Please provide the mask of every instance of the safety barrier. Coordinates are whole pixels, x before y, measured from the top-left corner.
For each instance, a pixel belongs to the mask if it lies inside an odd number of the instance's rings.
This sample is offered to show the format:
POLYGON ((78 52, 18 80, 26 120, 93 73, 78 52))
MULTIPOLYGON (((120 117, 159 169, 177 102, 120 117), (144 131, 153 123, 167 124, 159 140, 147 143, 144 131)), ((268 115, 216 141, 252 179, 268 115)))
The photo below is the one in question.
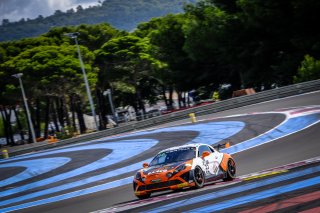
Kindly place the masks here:
POLYGON ((108 136, 115 135, 140 129, 148 128, 162 124, 171 122, 183 119, 187 119, 189 114, 198 116, 203 115, 215 113, 227 110, 272 100, 280 98, 287 97, 320 90, 320 79, 318 80, 311 81, 278 88, 249 95, 232 98, 227 100, 213 103, 168 114, 155 117, 140 121, 128 123, 120 127, 116 127, 111 129, 92 133, 73 138, 62 140, 52 144, 42 144, 38 143, 32 147, 24 148, 23 147, 20 149, 10 153, 11 157, 12 156, 18 155, 33 151, 37 151, 46 149, 54 147, 64 146, 70 144, 97 139, 108 136))

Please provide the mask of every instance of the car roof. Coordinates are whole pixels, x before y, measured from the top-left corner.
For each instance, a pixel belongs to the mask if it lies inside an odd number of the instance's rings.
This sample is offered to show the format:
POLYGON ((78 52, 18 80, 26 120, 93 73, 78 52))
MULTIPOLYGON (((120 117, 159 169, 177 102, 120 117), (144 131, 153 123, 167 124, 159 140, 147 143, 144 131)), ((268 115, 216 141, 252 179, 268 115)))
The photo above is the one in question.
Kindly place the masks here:
POLYGON ((159 152, 159 153, 167 151, 175 150, 184 148, 193 147, 198 147, 202 145, 208 145, 206 144, 196 143, 198 144, 189 144, 178 146, 171 147, 163 150, 159 152))

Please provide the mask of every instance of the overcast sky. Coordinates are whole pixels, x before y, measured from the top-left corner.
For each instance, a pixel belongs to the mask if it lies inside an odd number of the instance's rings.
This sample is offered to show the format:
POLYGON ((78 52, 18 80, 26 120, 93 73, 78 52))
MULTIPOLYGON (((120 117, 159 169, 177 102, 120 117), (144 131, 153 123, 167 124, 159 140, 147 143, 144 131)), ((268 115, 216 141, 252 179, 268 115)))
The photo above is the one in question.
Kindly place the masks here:
POLYGON ((9 19, 11 22, 18 21, 22 18, 28 18, 32 19, 36 18, 40 15, 45 17, 53 14, 55 10, 60 10, 64 12, 69 9, 76 8, 79 4, 84 8, 98 4, 98 0, 0 0, 0 25, 3 19, 9 19))

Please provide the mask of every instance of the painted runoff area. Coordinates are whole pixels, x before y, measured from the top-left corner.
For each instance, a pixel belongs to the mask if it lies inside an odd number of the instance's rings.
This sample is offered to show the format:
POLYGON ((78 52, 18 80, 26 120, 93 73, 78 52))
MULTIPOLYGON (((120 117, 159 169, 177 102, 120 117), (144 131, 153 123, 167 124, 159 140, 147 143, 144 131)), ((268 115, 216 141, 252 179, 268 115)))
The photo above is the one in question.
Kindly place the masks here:
POLYGON ((212 205, 208 205, 200 208, 195 209, 192 211, 186 211, 190 213, 195 211, 196 212, 211 212, 221 210, 232 207, 252 202, 271 197, 289 192, 296 190, 301 189, 319 184, 320 184, 320 176, 312 178, 311 178, 301 181, 283 186, 274 188, 245 196, 244 196, 234 199, 212 205))
MULTIPOLYGON (((133 140, 120 140, 116 142, 106 143, 105 140, 95 140, 99 144, 90 145, 90 141, 85 145, 72 147, 18 157, 3 161, 0 161, 0 168, 8 166, 10 161, 15 160, 26 160, 21 162, 26 162, 28 158, 44 156, 44 160, 46 155, 58 153, 64 153, 79 150, 84 151, 84 150, 101 148, 106 149, 112 149, 112 153, 97 161, 69 172, 57 175, 53 177, 24 185, 23 186, 1 192, 0 197, 8 196, 23 191, 43 186, 50 183, 72 177, 80 173, 81 174, 118 163, 134 155, 137 155, 156 145, 159 141, 148 139, 133 140), (119 149, 119 147, 126 147, 123 149, 119 149), (122 146, 118 145, 123 142, 122 146), (122 152, 120 156, 118 152, 122 152)), ((242 122, 237 121, 229 122, 212 122, 200 124, 172 127, 142 132, 135 133, 131 135, 120 136, 119 139, 130 136, 145 135, 161 132, 194 131, 198 131, 199 135, 195 138, 185 143, 199 143, 214 144, 235 134, 242 130, 246 125, 242 122)), ((224 150, 230 153, 236 153, 277 139, 304 129, 318 122, 319 122, 319 110, 314 111, 310 110, 309 113, 299 113, 292 116, 287 112, 287 119, 282 123, 270 131, 255 138, 248 140, 224 150)), ((81 186, 108 178, 116 176, 132 171, 138 170, 143 162, 151 160, 148 159, 125 167, 71 183, 65 184, 7 200, 1 201, 0 205, 8 205, 34 198, 81 186)), ((2 209, 0 211, 11 211, 15 210, 62 200, 92 193, 132 183, 132 177, 125 178, 100 185, 40 200, 2 209)), ((36 171, 44 164, 35 162, 32 167, 25 163, 26 169, 25 171, 4 181, 4 185, 21 181, 33 177, 30 175, 26 175, 26 171, 31 171, 36 175, 42 174, 56 168, 63 166, 69 159, 59 160, 50 167, 43 169, 40 171, 36 171)), ((9 167, 16 166, 12 164, 9 167)))
MULTIPOLYGON (((62 180, 92 171, 118 163, 135 155, 140 154, 154 146, 158 143, 158 141, 149 139, 136 139, 132 140, 126 140, 109 143, 105 143, 101 140, 99 144, 90 145, 90 144, 45 152, 13 158, 0 163, 0 168, 11 167, 18 166, 18 162, 12 163, 10 161, 22 160, 32 157, 40 157, 54 154, 71 152, 74 151, 83 151, 91 149, 112 149, 112 153, 97 161, 77 169, 42 180, 4 191, 1 192, 0 197, 4 197, 39 187, 62 180)), ((148 159, 116 170, 111 171, 74 182, 62 185, 14 198, 5 200, 0 202, 0 206, 8 205, 30 199, 77 187, 133 171, 140 169, 143 162, 152 160, 148 159)), ((245 124, 242 122, 211 122, 213 123, 201 124, 197 124, 196 128, 200 133, 194 142, 203 143, 206 141, 218 141, 231 136, 242 130, 245 124), (211 133, 215 131, 215 135, 211 133)), ((43 204, 53 202, 87 194, 120 186, 132 182, 133 177, 129 177, 119 180, 113 181, 102 186, 94 187, 89 188, 43 200, 37 203, 43 204)), ((42 165, 41 160, 46 158, 42 158, 37 161, 39 165, 34 164, 30 165, 26 163, 20 165, 25 165, 27 169, 23 172, 30 171, 34 174, 41 174, 37 171, 42 165)), ((195 125, 189 125, 189 126, 166 128, 161 130, 174 132, 179 131, 189 131, 195 129, 195 125)), ((24 180, 25 180, 34 176, 22 175, 22 173, 10 178, 11 181, 5 180, 7 184, 24 180)), ((136 133, 135 135, 142 135, 160 132, 160 130, 154 130, 156 131, 136 133)), ((63 165, 61 164, 56 164, 53 157, 51 161, 55 166, 51 165, 51 168, 56 168, 63 165)), ((23 208, 34 206, 34 202, 22 204, 23 208)), ((27 160, 19 162, 26 162, 27 160)), ((11 211, 15 209, 13 207, 11 211)))
MULTIPOLYGON (((315 173, 320 171, 320 166, 314 167, 295 172, 274 177, 268 179, 242 185, 226 189, 220 190, 215 192, 202 195, 188 199, 185 199, 175 202, 147 211, 147 212, 152 213, 168 211, 176 208, 182 206, 190 205, 219 198, 230 195, 243 192, 261 187, 296 178, 315 173)), ((294 183, 294 185, 290 184, 285 186, 262 191, 258 193, 252 194, 235 199, 213 205, 209 205, 198 209, 194 209, 189 212, 211 212, 215 210, 220 210, 234 206, 244 204, 245 202, 249 203, 259 199, 268 198, 264 196, 274 196, 283 193, 310 186, 315 185, 320 183, 320 177, 317 177, 294 183)))

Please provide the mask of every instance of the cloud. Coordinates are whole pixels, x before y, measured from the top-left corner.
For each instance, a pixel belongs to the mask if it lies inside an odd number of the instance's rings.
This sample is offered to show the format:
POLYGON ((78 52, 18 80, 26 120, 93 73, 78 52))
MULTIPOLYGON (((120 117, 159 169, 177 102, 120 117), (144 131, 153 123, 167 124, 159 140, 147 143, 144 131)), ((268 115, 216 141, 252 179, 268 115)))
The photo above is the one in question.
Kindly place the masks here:
POLYGON ((0 23, 4 19, 9 19, 11 23, 14 21, 18 21, 23 18, 27 19, 28 18, 33 19, 41 15, 45 17, 53 14, 57 10, 65 11, 72 8, 76 8, 78 5, 82 5, 83 8, 98 4, 98 0, 0 0, 0 23))

